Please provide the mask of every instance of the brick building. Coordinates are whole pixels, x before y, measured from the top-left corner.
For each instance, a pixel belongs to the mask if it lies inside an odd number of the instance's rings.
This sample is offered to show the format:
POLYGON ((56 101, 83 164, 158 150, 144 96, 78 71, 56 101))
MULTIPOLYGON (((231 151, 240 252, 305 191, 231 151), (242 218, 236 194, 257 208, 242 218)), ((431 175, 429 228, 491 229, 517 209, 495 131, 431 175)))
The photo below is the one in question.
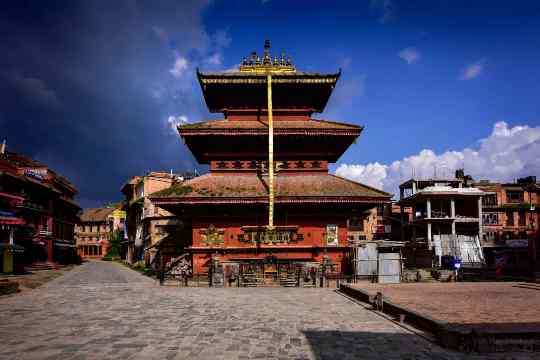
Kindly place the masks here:
POLYGON ((328 262, 336 272, 347 272, 350 264, 350 242, 366 235, 367 218, 378 205, 389 204, 391 195, 380 190, 330 174, 328 169, 361 134, 362 126, 311 118, 313 113, 322 113, 341 73, 328 74, 297 72, 291 61, 283 56, 279 59, 271 57, 267 41, 262 58, 254 54, 244 60, 238 71, 222 73, 197 73, 206 103, 210 111, 223 114, 224 119, 178 126, 178 132, 199 163, 210 165, 210 173, 192 179, 150 196, 152 202, 178 216, 191 231, 183 241, 191 245, 186 249, 192 257, 194 273, 208 272, 213 262, 219 264, 215 269, 226 268, 242 274, 242 279, 255 278, 258 284, 280 281, 298 266, 317 266, 328 262))
POLYGON ((109 241, 111 233, 116 230, 123 231, 126 213, 117 206, 108 206, 110 207, 84 209, 80 217, 80 221, 75 230, 75 236, 78 254, 84 258, 100 258, 106 255, 110 245, 109 241))
POLYGON ((494 265, 497 255, 505 257, 506 266, 510 271, 525 272, 531 267, 530 263, 534 258, 535 251, 530 249, 534 247, 540 225, 540 186, 536 181, 536 177, 530 176, 518 180, 514 183, 497 183, 484 180, 474 183, 475 187, 482 189, 485 193, 482 202, 483 213, 482 218, 484 230, 482 241, 487 257, 488 263, 494 265))
POLYGON ((7 151, 4 143, 0 149, 0 271, 5 272, 22 271, 22 267, 31 265, 35 263, 69 263, 75 260, 74 226, 78 220, 79 206, 74 200, 77 190, 69 181, 52 170, 46 165, 23 155, 7 151))
POLYGON ((149 196, 159 191, 170 188, 173 184, 183 182, 184 176, 163 172, 150 172, 142 176, 134 176, 122 186, 121 191, 125 195, 124 207, 126 214, 126 233, 124 239, 123 256, 129 263, 144 260, 147 266, 152 265, 157 248, 158 243, 165 254, 172 255, 183 252, 183 247, 179 234, 182 230, 182 222, 170 212, 156 206, 149 200, 149 196))

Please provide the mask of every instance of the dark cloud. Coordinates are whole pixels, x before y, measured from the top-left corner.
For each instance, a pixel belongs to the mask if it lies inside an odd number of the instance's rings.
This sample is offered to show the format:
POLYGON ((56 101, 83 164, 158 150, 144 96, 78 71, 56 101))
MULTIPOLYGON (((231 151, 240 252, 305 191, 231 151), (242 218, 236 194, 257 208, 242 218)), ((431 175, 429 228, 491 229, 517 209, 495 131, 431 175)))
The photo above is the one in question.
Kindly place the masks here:
POLYGON ((202 119, 208 116, 194 74, 195 66, 212 62, 231 41, 224 29, 209 35, 201 23, 201 16, 208 4, 203 1, 179 1, 141 2, 134 1, 38 2, 15 1, 10 4, 2 2, 0 16, 0 103, 0 137, 8 137, 8 148, 36 157, 73 181, 80 190, 79 199, 83 205, 95 205, 120 198, 119 187, 130 176, 150 170, 188 170, 197 166, 191 155, 171 131, 167 120, 170 116, 202 119), (175 78, 170 72, 179 57, 187 60, 186 76, 175 78))

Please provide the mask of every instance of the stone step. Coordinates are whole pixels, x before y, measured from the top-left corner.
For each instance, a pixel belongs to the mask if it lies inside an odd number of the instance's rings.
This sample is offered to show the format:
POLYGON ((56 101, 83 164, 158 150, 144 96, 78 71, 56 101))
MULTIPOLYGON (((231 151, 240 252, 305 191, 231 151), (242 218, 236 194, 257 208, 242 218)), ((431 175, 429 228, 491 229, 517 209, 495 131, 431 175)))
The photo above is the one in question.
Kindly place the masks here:
POLYGON ((34 263, 30 265, 24 267, 26 271, 34 271, 51 270, 55 270, 59 269, 59 268, 58 264, 54 263, 46 262, 41 262, 39 263, 34 263))

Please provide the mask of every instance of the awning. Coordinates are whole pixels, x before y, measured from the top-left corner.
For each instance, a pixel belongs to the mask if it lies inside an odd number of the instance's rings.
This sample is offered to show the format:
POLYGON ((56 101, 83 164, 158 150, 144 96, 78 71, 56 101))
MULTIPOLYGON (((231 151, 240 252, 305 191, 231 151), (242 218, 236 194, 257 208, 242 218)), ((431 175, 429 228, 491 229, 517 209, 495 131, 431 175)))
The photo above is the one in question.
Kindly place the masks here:
POLYGON ((25 221, 21 218, 14 217, 8 216, 0 216, 0 225, 21 225, 25 224, 25 221))

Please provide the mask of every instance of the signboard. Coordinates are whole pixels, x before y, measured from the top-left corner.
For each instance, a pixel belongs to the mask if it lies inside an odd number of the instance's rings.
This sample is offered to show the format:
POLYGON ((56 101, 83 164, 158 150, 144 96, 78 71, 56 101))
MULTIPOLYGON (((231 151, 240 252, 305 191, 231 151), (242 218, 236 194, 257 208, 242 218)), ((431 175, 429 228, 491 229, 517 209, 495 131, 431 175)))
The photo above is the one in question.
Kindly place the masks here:
POLYGON ((334 224, 328 224, 326 227, 326 235, 327 245, 330 246, 337 246, 338 244, 338 226, 334 224))
POLYGON ((0 216, 9 217, 14 217, 17 215, 13 212, 9 211, 4 211, 0 210, 0 216))
POLYGON ((24 170, 24 175, 30 177, 34 178, 41 181, 47 174, 47 169, 45 168, 27 168, 25 169, 24 170))
POLYGON ((126 218, 126 212, 122 210, 117 209, 112 212, 112 216, 114 217, 121 218, 126 218))

